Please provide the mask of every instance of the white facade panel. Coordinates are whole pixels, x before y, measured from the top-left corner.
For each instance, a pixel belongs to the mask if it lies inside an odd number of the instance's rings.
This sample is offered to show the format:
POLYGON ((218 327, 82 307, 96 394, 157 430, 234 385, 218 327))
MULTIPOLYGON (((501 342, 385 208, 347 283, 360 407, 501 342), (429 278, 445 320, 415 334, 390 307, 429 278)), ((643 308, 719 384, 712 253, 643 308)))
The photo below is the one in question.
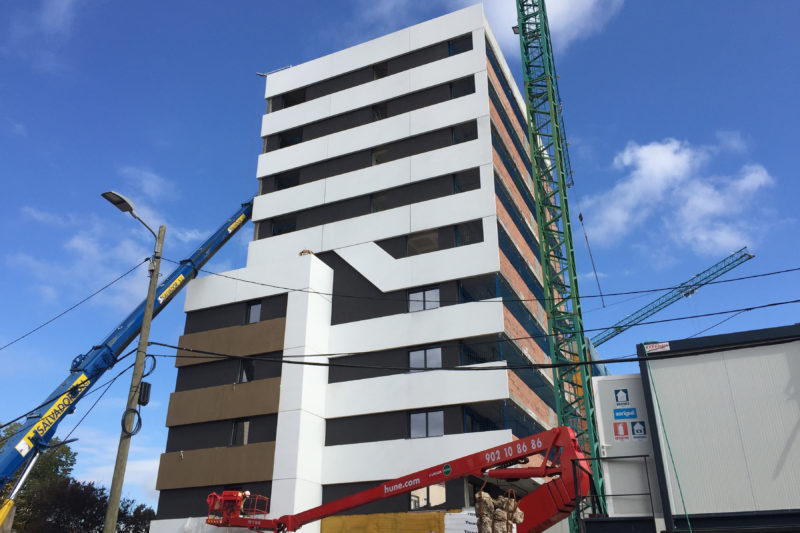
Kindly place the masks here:
POLYGON ((482 370, 471 371, 465 370, 455 372, 443 370, 408 373, 329 384, 326 399, 326 418, 333 418, 362 415, 374 412, 387 412, 436 406, 453 405, 486 401, 508 398, 508 380, 505 362, 474 365, 482 370), (497 371, 485 371, 486 366, 499 366, 497 371), (369 402, 364 402, 364 398, 369 398, 369 402))
POLYGON ((446 58, 341 91, 262 115, 261 137, 327 118, 444 83, 476 73, 486 71, 486 55, 477 49, 446 58))
POLYGON ((391 479, 405 475, 511 441, 512 435, 510 429, 484 432, 415 439, 405 439, 326 447, 324 453, 323 484, 332 484, 391 479))
POLYGON ((492 216, 483 220, 485 242, 433 252, 399 259, 395 259, 373 242, 342 248, 336 252, 374 285, 385 292, 431 284, 439 281, 469 277, 499 270, 500 265, 498 253, 495 220, 492 216))
MULTIPOLYGON (((473 119, 488 112, 488 104, 477 100, 476 95, 469 95, 462 98, 441 103, 400 115, 269 152, 260 154, 258 160, 257 176, 262 177, 297 168, 320 161, 375 147, 415 135, 447 127, 473 119), (410 129, 413 116, 417 128, 413 133, 410 129), (420 129, 423 124, 427 129, 420 129)), ((489 138, 478 135, 484 139, 489 138)))
POLYGON ((315 82, 349 72, 368 65, 401 55, 409 51, 447 40, 478 28, 482 28, 484 24, 483 10, 481 5, 476 5, 378 38, 270 75, 267 79, 265 97, 269 97, 311 84, 315 82))
POLYGON ((378 318, 331 326, 329 348, 331 353, 353 353, 374 351, 406 346, 498 333, 504 331, 503 312, 503 303, 498 299, 486 301, 476 302, 448 306, 435 309, 378 318))
POLYGON ((318 276, 325 276, 332 281, 333 272, 327 265, 312 256, 299 256, 297 251, 280 257, 276 256, 271 258, 272 264, 266 265, 262 263, 250 267, 224 272, 221 276, 213 275, 202 276, 191 281, 187 288, 184 311, 189 312, 231 303, 250 300, 285 293, 285 287, 302 290, 308 288, 310 279, 322 279, 318 276))

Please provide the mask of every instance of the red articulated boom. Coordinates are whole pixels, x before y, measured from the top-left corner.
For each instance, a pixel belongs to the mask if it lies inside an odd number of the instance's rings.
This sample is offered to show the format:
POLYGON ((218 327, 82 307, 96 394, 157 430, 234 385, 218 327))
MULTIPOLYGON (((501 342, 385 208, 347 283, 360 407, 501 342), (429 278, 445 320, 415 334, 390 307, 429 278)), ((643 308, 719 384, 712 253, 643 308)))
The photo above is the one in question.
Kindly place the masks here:
POLYGON ((294 531, 306 524, 372 502, 450 480, 470 476, 500 479, 552 478, 519 500, 518 507, 525 512, 524 522, 517 526, 518 533, 533 533, 543 531, 567 517, 575 508, 576 487, 581 495, 587 495, 589 488, 591 470, 571 428, 559 427, 428 468, 378 485, 374 487, 299 513, 278 518, 267 518, 268 498, 237 491, 224 491, 221 496, 213 492, 207 499, 209 506, 208 524, 224 527, 243 527, 258 531, 294 531), (539 466, 531 466, 530 457, 539 457, 539 466))

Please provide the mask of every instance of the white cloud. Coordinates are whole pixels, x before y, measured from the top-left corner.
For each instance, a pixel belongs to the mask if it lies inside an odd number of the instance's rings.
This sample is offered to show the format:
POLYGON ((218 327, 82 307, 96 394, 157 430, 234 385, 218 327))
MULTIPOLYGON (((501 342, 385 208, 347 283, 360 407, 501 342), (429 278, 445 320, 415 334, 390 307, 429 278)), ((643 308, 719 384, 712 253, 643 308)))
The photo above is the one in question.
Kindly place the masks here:
MULTIPOLYGON (((558 53, 565 50, 573 43, 599 33, 623 6, 624 0, 551 0, 547 2, 548 18, 554 47, 558 53)), ((414 0, 357 0, 355 11, 359 14, 355 24, 361 28, 369 28, 370 35, 376 35, 418 23, 430 17, 436 12, 457 10, 478 3, 476 0, 432 0, 428 2, 421 2, 414 0)), ((519 37, 512 32, 511 28, 517 24, 517 13, 515 0, 485 0, 483 4, 486 17, 509 63, 519 63, 520 52, 519 37)))
POLYGON ((15 121, 11 119, 8 119, 9 126, 10 130, 9 130, 12 135, 19 137, 28 137, 28 132, 26 127, 23 123, 15 121))
POLYGON ((158 174, 149 170, 131 166, 124 166, 119 169, 119 174, 123 176, 130 187, 134 188, 136 193, 140 193, 152 200, 164 200, 174 198, 176 190, 174 183, 164 178, 158 174))
MULTIPOLYGON (((572 43, 595 35, 601 31, 605 26, 622 8, 624 0, 549 0, 546 5, 549 25, 554 48, 557 53, 565 51, 572 43)), ((512 0, 486 0, 484 4, 484 12, 503 51, 510 63, 514 60, 518 62, 520 55, 520 46, 519 37, 512 32, 511 28, 517 24, 516 2, 512 0)), ((446 5, 453 9, 464 7, 477 3, 473 0, 448 0, 446 5)))
MULTIPOLYGON (((642 235, 651 234, 662 243, 666 236, 681 247, 687 247, 698 253, 711 255, 731 252, 749 244, 757 237, 759 225, 751 220, 757 208, 756 195, 775 182, 763 166, 750 163, 742 167, 736 176, 710 176, 701 171, 719 151, 730 149, 725 144, 737 137, 729 135, 716 146, 693 146, 687 142, 669 138, 662 141, 641 145, 631 141, 614 159, 615 168, 628 172, 609 191, 584 200, 581 205, 590 237, 600 245, 614 245, 626 238, 642 239, 642 235)), ((636 241, 635 245, 647 250, 649 244, 636 241)))
POLYGON ((741 132, 733 130, 718 130, 715 135, 717 139, 719 149, 735 153, 745 153, 748 149, 747 144, 742 136, 741 132))
POLYGON ((5 6, 7 23, 0 42, 0 50, 8 52, 24 61, 29 61, 36 69, 52 74, 61 73, 69 68, 61 52, 62 46, 71 36, 76 19, 84 0, 43 0, 39 2, 28 2, 18 3, 15 10, 5 6))
POLYGON ((38 17, 41 29, 45 34, 52 35, 68 35, 71 31, 72 25, 76 15, 76 11, 79 4, 79 0, 44 0, 39 11, 38 17))
POLYGON ((673 139, 667 139, 661 142, 654 142, 643 146, 631 141, 614 159, 614 166, 620 170, 629 169, 630 173, 606 193, 590 198, 583 202, 582 209, 586 213, 587 231, 592 239, 599 244, 607 244, 624 237, 650 216, 654 212, 662 207, 661 203, 664 195, 678 184, 687 179, 692 171, 706 159, 705 151, 701 149, 694 149, 686 143, 673 139))
MULTIPOLYGON (((81 425, 73 435, 79 439, 71 446, 79 455, 74 475, 80 481, 97 483, 109 487, 111 480, 119 439, 119 434, 104 431, 93 427, 81 425)), ((129 458, 125 473, 125 487, 123 497, 133 497, 142 503, 154 506, 158 498, 158 493, 155 489, 156 480, 161 449, 146 444, 147 437, 142 434, 132 441, 129 458)))
POLYGON ((31 206, 23 206, 21 209, 22 214, 40 223, 54 225, 62 225, 67 223, 67 220, 63 216, 53 213, 31 206))
POLYGON ((763 188, 773 185, 774 180, 763 166, 755 164, 743 166, 736 177, 698 178, 691 181, 675 193, 679 205, 674 217, 664 220, 664 225, 671 230, 670 234, 675 242, 689 246, 696 252, 709 254, 730 253, 749 243, 758 224, 753 206, 753 195, 763 188))

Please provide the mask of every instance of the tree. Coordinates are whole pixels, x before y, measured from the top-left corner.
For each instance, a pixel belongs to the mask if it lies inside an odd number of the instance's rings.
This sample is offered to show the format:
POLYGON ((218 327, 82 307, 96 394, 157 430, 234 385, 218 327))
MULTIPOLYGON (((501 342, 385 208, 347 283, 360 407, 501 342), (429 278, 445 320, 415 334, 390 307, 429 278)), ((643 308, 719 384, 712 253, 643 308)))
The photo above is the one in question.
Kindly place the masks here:
MULTIPOLYGON (((29 501, 31 495, 39 492, 44 488, 57 481, 68 479, 72 472, 76 461, 77 454, 66 444, 61 444, 60 439, 54 438, 51 442, 50 448, 40 455, 24 486, 16 497, 16 512, 14 522, 17 531, 29 521, 33 510, 29 501)), ((0 442, 4 443, 17 434, 22 426, 18 422, 6 427, 0 437, 0 442)), ((8 483, 0 493, 0 498, 6 499, 12 489, 13 483, 8 483)), ((24 465, 16 473, 13 479, 17 479, 22 472, 24 465)))
MULTIPOLYGON (((20 533, 31 533, 45 531, 52 533, 102 532, 108 497, 106 489, 91 482, 80 482, 71 477, 77 454, 66 444, 59 445, 58 439, 53 439, 51 448, 41 454, 25 485, 16 498, 16 516, 14 520, 14 531, 20 533)), ((143 504, 137 504, 133 499, 123 498, 120 503, 117 531, 121 533, 147 533, 150 522, 156 517, 153 509, 143 504)), ((0 445, 16 433, 21 426, 17 423, 6 427, 0 437, 0 445)), ((3 499, 7 497, 13 484, 9 483, 0 494, 3 499)), ((16 473, 15 480, 21 473, 21 469, 16 473)))

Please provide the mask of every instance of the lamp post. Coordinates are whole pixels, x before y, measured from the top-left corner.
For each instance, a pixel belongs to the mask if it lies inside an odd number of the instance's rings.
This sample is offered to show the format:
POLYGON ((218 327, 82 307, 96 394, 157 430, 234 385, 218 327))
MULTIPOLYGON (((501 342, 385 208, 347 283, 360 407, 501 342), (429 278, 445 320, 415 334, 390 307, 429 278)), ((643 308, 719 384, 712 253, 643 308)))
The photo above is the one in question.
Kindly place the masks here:
POLYGON ((161 224, 157 235, 135 212, 135 207, 133 203, 122 195, 113 191, 102 193, 103 197, 123 212, 127 212, 147 228, 156 240, 152 259, 148 268, 150 277, 149 286, 141 328, 126 409, 122 421, 122 428, 115 465, 113 473, 104 525, 104 533, 115 533, 122 488, 130 446, 130 440, 133 434, 132 427, 137 410, 139 399, 140 387, 143 377, 148 340, 158 282, 160 263, 166 227, 161 224))

